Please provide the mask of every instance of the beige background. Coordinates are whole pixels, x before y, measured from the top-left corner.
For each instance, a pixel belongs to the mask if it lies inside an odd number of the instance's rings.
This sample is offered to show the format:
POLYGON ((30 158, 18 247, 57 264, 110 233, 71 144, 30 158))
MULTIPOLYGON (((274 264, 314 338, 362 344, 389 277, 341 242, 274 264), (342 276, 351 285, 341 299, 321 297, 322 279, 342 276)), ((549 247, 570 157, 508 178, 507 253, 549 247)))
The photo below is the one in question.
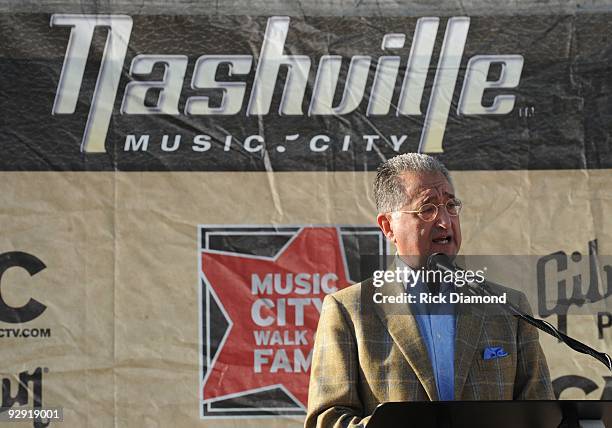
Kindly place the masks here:
MULTIPOLYGON (((44 404, 65 407, 65 426, 119 427, 164 426, 245 427, 245 420, 199 420, 198 272, 197 231, 198 224, 292 225, 311 224, 374 225, 375 211, 371 191, 372 173, 166 173, 4 172, 0 174, 0 253, 23 250, 40 258, 48 267, 33 278, 21 269, 9 269, 2 279, 2 294, 9 304, 22 305, 32 296, 49 306, 42 316, 22 326, 0 323, 0 328, 27 327, 51 327, 53 337, 40 339, 0 338, 0 377, 14 377, 19 371, 48 366, 43 382, 44 404)), ((547 254, 558 250, 587 252, 587 241, 598 238, 600 254, 612 254, 612 171, 608 170, 575 171, 453 172, 458 196, 464 201, 462 253, 471 254, 547 254)), ((568 373, 589 377, 600 387, 586 398, 599 399, 607 370, 600 363, 569 350, 551 338, 541 338, 554 378, 568 373)), ((612 353, 612 331, 599 341, 594 316, 575 316, 569 319, 569 334, 601 350, 612 353)), ((301 426, 301 418, 256 419, 250 426, 274 427, 301 426)), ((561 398, 585 398, 581 391, 567 390, 561 398)))

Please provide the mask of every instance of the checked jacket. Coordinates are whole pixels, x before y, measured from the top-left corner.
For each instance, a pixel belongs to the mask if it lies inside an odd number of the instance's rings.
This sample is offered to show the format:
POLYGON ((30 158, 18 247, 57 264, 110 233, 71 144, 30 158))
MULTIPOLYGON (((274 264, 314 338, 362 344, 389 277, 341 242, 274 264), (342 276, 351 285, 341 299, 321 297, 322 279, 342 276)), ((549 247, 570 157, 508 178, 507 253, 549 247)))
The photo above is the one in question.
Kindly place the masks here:
MULTIPOLYGON (((390 401, 436 401, 438 396, 434 375, 427 351, 409 304, 374 304, 373 294, 378 291, 371 278, 325 297, 314 343, 305 428, 364 427, 377 405, 390 401)), ((546 360, 538 340, 538 330, 504 311, 497 305, 486 304, 460 305, 456 320, 454 396, 456 400, 550 400, 555 399, 546 360), (483 351, 491 347, 502 347, 508 355, 500 358, 484 359, 483 351)), ((531 310, 524 293, 494 285, 493 292, 507 294, 507 299, 531 315, 531 310)), ((387 294, 401 294, 404 290, 403 285, 392 282, 383 284, 387 294)))

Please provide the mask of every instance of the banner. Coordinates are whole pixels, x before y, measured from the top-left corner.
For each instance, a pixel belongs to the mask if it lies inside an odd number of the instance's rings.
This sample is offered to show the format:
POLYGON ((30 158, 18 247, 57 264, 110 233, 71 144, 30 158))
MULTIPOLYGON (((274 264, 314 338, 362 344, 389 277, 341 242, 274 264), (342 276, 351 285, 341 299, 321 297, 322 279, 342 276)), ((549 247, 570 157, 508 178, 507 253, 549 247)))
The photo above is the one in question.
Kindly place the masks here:
POLYGON ((264 415, 271 411, 281 414, 302 414, 306 408, 310 366, 314 336, 324 297, 356 282, 354 278, 369 277, 375 269, 384 269, 386 246, 382 232, 376 228, 284 227, 242 227, 204 227, 200 229, 202 258, 201 262, 203 293, 201 298, 203 359, 203 415, 230 415, 239 416, 264 415), (381 257, 371 261, 364 266, 367 252, 381 250, 381 257))
MULTIPOLYGON (((0 349, 3 408, 63 408, 63 420, 71 426, 302 426, 305 413, 313 338, 324 296, 370 277, 394 253, 377 226, 372 187, 378 164, 397 154, 420 151, 434 155, 449 167, 457 196, 463 201, 461 254, 527 256, 546 267, 548 276, 515 287, 529 290, 534 314, 600 351, 611 352, 612 328, 608 262, 612 253, 612 156, 609 147, 611 105, 608 81, 610 14, 607 10, 508 9, 462 13, 449 7, 439 12, 383 5, 379 15, 366 5, 364 12, 308 3, 302 14, 258 5, 225 13, 160 5, 102 11, 81 4, 0 9, 0 75, 2 150, 0 161, 0 349), (585 311, 590 301, 598 304, 596 311, 585 311)), ((569 350, 554 338, 540 334, 558 399, 600 400, 612 398, 612 378, 601 363, 569 350)), ((60 425, 58 421, 28 421, 34 426, 60 425)))
POLYGON ((2 157, 1 170, 150 171, 373 171, 384 157, 419 150, 436 154, 452 170, 584 169, 612 167, 608 143, 610 106, 604 101, 608 94, 606 38, 611 26, 608 13, 584 13, 575 15, 383 17, 193 16, 98 14, 4 14, 2 18, 3 43, 1 49, 4 100, 2 111, 11 143, 2 157))

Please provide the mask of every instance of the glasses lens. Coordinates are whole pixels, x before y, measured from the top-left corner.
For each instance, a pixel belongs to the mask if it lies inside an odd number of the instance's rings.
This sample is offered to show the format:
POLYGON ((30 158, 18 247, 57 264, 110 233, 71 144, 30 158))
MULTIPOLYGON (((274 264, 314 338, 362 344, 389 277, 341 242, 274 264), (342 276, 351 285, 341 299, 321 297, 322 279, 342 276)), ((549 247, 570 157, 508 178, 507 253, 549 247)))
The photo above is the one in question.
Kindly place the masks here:
POLYGON ((430 221, 434 220, 437 214, 437 206, 433 204, 427 203, 429 204, 425 204, 420 208, 419 213, 420 218, 425 221, 430 221))
POLYGON ((460 213, 462 206, 462 202, 458 199, 451 199, 447 201, 446 206, 447 212, 452 216, 456 216, 460 213))

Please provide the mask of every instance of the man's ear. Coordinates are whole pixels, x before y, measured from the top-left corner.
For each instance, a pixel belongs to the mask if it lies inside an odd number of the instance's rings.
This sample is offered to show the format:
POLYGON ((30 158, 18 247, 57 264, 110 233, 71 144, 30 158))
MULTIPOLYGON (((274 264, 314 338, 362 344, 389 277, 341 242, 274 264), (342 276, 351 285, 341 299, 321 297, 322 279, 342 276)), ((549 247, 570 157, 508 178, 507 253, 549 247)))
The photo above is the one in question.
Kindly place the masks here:
POLYGON ((390 221, 389 214, 379 213, 377 216, 377 222, 384 235, 392 242, 394 242, 394 234, 392 228, 391 222, 390 221))

